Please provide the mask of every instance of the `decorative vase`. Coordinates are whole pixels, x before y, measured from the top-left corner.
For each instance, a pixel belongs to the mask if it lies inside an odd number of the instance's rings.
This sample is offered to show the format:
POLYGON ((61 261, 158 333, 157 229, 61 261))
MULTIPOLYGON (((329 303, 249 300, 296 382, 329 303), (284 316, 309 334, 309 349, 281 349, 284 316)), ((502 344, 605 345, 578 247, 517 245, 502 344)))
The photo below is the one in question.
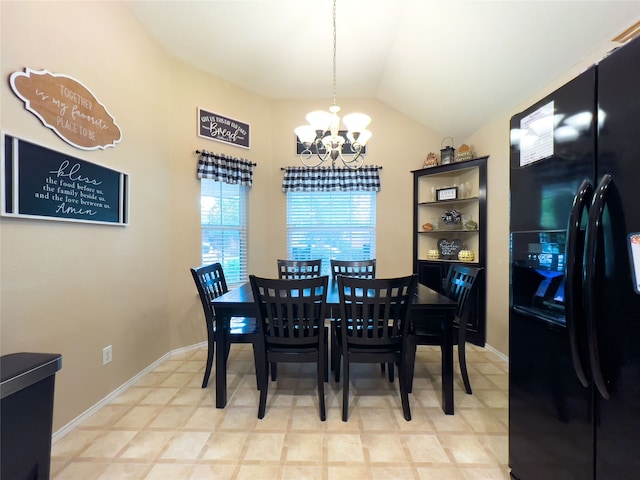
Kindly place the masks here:
POLYGON ((477 230, 478 227, 477 222, 473 221, 472 216, 470 215, 463 215, 462 218, 462 225, 465 230, 477 230))

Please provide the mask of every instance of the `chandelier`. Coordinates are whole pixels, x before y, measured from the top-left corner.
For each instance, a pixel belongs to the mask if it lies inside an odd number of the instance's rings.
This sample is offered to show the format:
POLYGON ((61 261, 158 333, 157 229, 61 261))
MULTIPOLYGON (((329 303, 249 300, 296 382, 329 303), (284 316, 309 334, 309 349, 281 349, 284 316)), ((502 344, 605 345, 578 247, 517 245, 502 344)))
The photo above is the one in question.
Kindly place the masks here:
POLYGON ((340 108, 336 102, 336 0, 333 1, 333 104, 328 111, 313 111, 306 115, 306 119, 309 124, 300 126, 295 129, 295 133, 304 147, 301 156, 302 163, 309 167, 316 167, 330 161, 332 167, 335 167, 338 159, 342 161, 345 166, 351 169, 359 169, 363 163, 363 150, 372 133, 366 129, 372 119, 368 115, 361 113, 353 113, 345 116, 342 120, 347 129, 347 135, 348 143, 340 133, 340 118, 338 114, 340 108), (352 156, 346 159, 344 155, 352 156))

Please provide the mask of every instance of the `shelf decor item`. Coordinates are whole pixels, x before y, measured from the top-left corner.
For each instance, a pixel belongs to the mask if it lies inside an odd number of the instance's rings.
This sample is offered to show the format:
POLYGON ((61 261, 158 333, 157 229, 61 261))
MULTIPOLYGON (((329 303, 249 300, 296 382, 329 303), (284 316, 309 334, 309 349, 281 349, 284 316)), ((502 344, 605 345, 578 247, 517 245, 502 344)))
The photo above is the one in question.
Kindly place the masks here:
POLYGON ((436 153, 430 152, 426 157, 423 163, 423 168, 428 168, 433 167, 438 165, 438 160, 435 154, 436 153))
POLYGON ((453 145, 453 137, 445 137, 441 143, 441 160, 440 164, 443 165, 449 164, 454 162, 455 156, 455 149, 452 145, 453 145), (444 147, 443 146, 447 140, 451 140, 451 144, 444 147))
POLYGON ((428 251, 427 249, 426 258, 429 260, 439 260, 440 258, 440 251, 437 249, 429 249, 428 251))
POLYGON ((458 259, 458 253, 464 249, 464 243, 459 239, 450 240, 445 238, 442 238, 438 240, 437 244, 441 259, 456 260, 458 259))
POLYGON ((455 160, 457 162, 469 160, 475 157, 471 149, 468 145, 464 144, 458 148, 458 151, 455 160))
POLYGON ((436 201, 453 200, 458 200, 458 187, 448 187, 446 188, 436 189, 436 201))
POLYGON ((450 210, 444 212, 441 217, 441 221, 440 225, 443 230, 460 230, 462 227, 462 214, 456 210, 450 210))
POLYGON ((460 250, 458 253, 458 260, 468 262, 472 262, 474 259, 474 255, 473 251, 469 250, 460 250))
POLYGON ((477 222, 473 221, 472 216, 470 215, 462 215, 462 219, 461 223, 464 230, 472 231, 477 230, 478 227, 477 222))

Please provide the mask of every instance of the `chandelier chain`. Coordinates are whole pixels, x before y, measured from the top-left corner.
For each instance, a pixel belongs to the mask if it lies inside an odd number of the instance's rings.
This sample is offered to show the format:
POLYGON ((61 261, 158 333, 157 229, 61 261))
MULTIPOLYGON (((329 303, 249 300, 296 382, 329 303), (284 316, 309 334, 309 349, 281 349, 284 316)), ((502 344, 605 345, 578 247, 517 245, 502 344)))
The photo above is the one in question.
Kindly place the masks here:
POLYGON ((333 5, 333 105, 337 105, 336 98, 336 57, 337 43, 336 36, 337 38, 336 31, 336 4, 337 0, 334 0, 333 5))
POLYGON ((302 145, 301 160, 304 165, 313 168, 330 161, 331 167, 336 167, 336 163, 339 159, 348 169, 358 169, 363 165, 365 146, 372 133, 366 129, 371 121, 370 117, 362 113, 352 113, 344 117, 344 122, 348 129, 347 131, 339 130, 341 121, 338 115, 340 108, 337 104, 337 0, 333 0, 332 24, 333 28, 332 88, 333 98, 333 105, 329 108, 329 112, 317 111, 310 112, 306 118, 310 125, 301 125, 295 129, 298 140, 302 145), (346 158, 342 155, 352 155, 354 158, 346 158), (348 150, 343 152, 343 147, 348 150))

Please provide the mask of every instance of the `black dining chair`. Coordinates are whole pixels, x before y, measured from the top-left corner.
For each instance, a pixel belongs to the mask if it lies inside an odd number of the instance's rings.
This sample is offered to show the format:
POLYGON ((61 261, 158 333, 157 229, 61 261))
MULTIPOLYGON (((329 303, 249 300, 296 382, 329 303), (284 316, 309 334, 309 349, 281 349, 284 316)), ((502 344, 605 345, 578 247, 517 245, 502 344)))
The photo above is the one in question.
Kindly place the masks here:
MULTIPOLYGON (((333 281, 336 281, 337 275, 341 275, 360 278, 375 278, 376 266, 376 260, 373 259, 357 261, 353 260, 345 260, 331 259, 330 262, 333 281)), ((338 350, 335 335, 332 335, 331 342, 331 370, 334 371, 336 360, 338 350)), ((389 371, 390 381, 393 381, 393 367, 391 363, 389 371)), ((381 366, 382 371, 386 370, 383 363, 381 366)))
POLYGON ((321 259, 311 260, 290 260, 278 259, 277 262, 279 279, 298 279, 311 278, 320 276, 321 270, 321 259))
MULTIPOLYGON (((278 277, 280 279, 301 279, 312 278, 320 276, 321 270, 321 259, 307 260, 295 260, 277 259, 278 277)), ((274 382, 277 377, 277 363, 271 363, 271 378, 274 382)))
MULTIPOLYGON (((461 373, 466 393, 472 393, 466 362, 466 330, 470 317, 474 312, 470 299, 474 298, 478 284, 478 279, 483 269, 460 264, 452 264, 449 269, 444 286, 444 295, 455 301, 457 305, 454 326, 453 344, 458 346, 458 356, 461 373)), ((410 336, 411 342, 409 365, 411 372, 408 377, 410 381, 410 392, 412 389, 413 375, 417 345, 443 345, 444 341, 444 317, 437 316, 432 319, 420 322, 420 327, 412 329, 410 336)))
POLYGON ((410 307, 417 288, 417 275, 384 279, 365 279, 339 275, 337 279, 340 305, 340 318, 336 320, 334 329, 339 350, 335 371, 336 382, 340 380, 340 360, 343 359, 343 376, 342 380, 343 396, 342 419, 348 421, 348 407, 350 372, 350 363, 395 363, 398 367, 398 376, 403 413, 406 420, 411 420, 411 416, 408 395, 409 384, 407 362, 410 307))
POLYGON ((326 418, 324 387, 327 365, 325 317, 328 277, 324 276, 305 279, 286 280, 261 278, 251 275, 250 280, 254 298, 258 308, 264 342, 264 348, 260 371, 260 397, 258 418, 262 419, 265 414, 269 380, 268 375, 268 365, 276 363, 316 363, 320 418, 323 422, 326 418))
MULTIPOLYGON (((193 278, 201 301, 206 323, 208 342, 208 350, 205 373, 202 384, 202 389, 207 387, 212 367, 218 332, 216 326, 216 316, 211 301, 227 292, 228 288, 221 263, 212 264, 190 269, 193 278)), ((262 359, 262 338, 257 318, 231 317, 230 322, 228 340, 227 357, 232 343, 249 343, 253 345, 257 384, 260 389, 260 383, 258 373, 258 359, 262 359)))
POLYGON ((331 259, 330 259, 332 275, 334 279, 339 275, 362 278, 375 278, 376 270, 376 260, 374 259, 356 261, 331 259))

